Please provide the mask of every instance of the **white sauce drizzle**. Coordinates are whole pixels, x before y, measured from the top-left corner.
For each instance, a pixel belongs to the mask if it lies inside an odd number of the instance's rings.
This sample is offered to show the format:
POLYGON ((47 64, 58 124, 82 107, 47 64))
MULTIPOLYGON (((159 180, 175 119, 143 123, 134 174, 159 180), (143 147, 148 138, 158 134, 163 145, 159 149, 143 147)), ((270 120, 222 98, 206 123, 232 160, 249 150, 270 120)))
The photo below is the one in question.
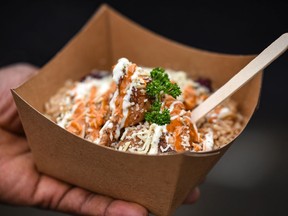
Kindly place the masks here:
POLYGON ((113 70, 113 79, 116 83, 118 85, 121 78, 127 71, 129 63, 130 64, 131 64, 128 59, 124 58, 120 58, 118 61, 118 62, 115 66, 113 70))
POLYGON ((125 95, 123 99, 122 107, 123 117, 121 120, 119 129, 123 128, 128 115, 129 108, 130 108, 132 104, 130 103, 130 99, 133 92, 133 88, 135 87, 137 82, 137 78, 139 77, 140 71, 141 70, 143 70, 139 67, 136 67, 136 69, 132 76, 131 77, 131 81, 129 86, 127 86, 126 94, 125 95))
POLYGON ((170 105, 169 110, 170 114, 174 109, 175 105, 179 103, 183 103, 180 101, 176 100, 170 105))
POLYGON ((229 108, 225 107, 223 107, 220 111, 218 115, 218 119, 222 119, 232 114, 231 113, 231 112, 229 108))
POLYGON ((214 143, 213 136, 213 132, 212 130, 208 130, 210 131, 204 135, 206 136, 203 137, 205 137, 202 143, 203 143, 203 147, 202 151, 209 151, 213 149, 214 143))
POLYGON ((154 132, 151 143, 151 147, 149 153, 150 154, 157 154, 158 152, 158 147, 160 139, 160 138, 162 135, 164 126, 160 126, 155 124, 153 124, 150 126, 155 125, 154 128, 154 132))
POLYGON ((161 152, 163 153, 167 151, 168 151, 169 148, 173 149, 172 148, 170 144, 167 144, 167 145, 164 149, 161 145, 160 148, 161 152))

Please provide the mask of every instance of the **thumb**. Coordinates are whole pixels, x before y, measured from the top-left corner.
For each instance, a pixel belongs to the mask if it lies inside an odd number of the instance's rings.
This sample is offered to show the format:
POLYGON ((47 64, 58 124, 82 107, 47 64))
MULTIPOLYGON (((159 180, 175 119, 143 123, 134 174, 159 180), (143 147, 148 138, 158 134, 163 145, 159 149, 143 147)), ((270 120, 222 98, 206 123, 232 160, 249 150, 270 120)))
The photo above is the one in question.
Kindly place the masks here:
POLYGON ((38 68, 29 64, 23 63, 17 63, 19 64, 14 64, 0 69, 0 128, 16 133, 23 133, 23 129, 18 115, 17 109, 12 96, 10 89, 17 87, 24 82, 37 73, 38 68))

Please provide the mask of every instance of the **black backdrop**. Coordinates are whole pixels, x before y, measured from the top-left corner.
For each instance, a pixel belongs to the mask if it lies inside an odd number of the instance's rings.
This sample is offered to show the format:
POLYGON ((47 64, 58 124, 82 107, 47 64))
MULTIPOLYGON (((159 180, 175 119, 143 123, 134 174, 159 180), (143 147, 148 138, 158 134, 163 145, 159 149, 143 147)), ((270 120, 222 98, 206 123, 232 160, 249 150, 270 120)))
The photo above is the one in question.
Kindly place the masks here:
MULTIPOLYGON (((16 62, 28 62, 41 67, 55 55, 65 44, 82 26, 102 3, 105 2, 136 22, 159 34, 187 45, 211 51, 234 54, 256 54, 260 52, 283 33, 288 31, 288 4, 283 1, 264 2, 258 3, 254 1, 247 3, 243 1, 231 1, 225 4, 218 1, 116 1, 98 1, 81 0, 77 1, 8 1, 0 4, 0 67, 16 62)), ((288 210, 287 205, 280 197, 285 197, 288 191, 286 183, 288 179, 286 154, 288 147, 286 127, 288 104, 287 88, 288 70, 287 52, 265 69, 260 105, 251 122, 237 143, 233 145, 224 158, 213 170, 211 175, 203 186, 202 199, 193 208, 185 207, 176 214, 181 215, 190 215, 198 213, 209 215, 212 211, 223 215, 230 214, 236 215, 233 209, 242 208, 236 212, 240 215, 269 215, 274 214, 279 215, 288 210), (228 187, 223 179, 227 177, 226 181, 231 182, 239 180, 230 176, 234 174, 240 176, 242 183, 249 185, 253 179, 258 178, 257 182, 243 192, 240 186, 236 184, 228 187), (241 143, 250 143, 245 145, 241 143)))

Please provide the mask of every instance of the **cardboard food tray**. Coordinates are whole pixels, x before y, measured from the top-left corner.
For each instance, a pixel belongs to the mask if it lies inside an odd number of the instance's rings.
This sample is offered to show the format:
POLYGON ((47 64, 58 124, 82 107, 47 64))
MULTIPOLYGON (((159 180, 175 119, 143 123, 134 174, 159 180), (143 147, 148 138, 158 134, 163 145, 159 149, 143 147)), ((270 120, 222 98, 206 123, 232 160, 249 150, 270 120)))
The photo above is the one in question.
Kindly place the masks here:
MULTIPOLYGON (((85 188, 94 192, 129 201, 139 203, 147 208, 156 215, 170 215, 183 201, 190 190, 196 186, 222 156, 232 143, 219 150, 203 153, 179 153, 172 155, 149 156, 120 152, 91 143, 68 132, 51 121, 44 116, 44 105, 49 99, 64 83, 68 79, 78 80, 95 68, 110 70, 112 65, 116 63, 118 58, 125 57, 139 65, 151 67, 159 66, 173 69, 187 71, 191 77, 206 77, 212 80, 215 89, 224 83, 254 58, 254 56, 230 55, 209 52, 185 46, 162 37, 134 23, 104 4, 81 30, 53 59, 42 68, 38 74, 17 89, 12 90, 36 165, 39 171, 75 185, 85 188)), ((245 120, 246 126, 254 111, 259 97, 262 73, 261 72, 233 96, 238 103, 245 120)))

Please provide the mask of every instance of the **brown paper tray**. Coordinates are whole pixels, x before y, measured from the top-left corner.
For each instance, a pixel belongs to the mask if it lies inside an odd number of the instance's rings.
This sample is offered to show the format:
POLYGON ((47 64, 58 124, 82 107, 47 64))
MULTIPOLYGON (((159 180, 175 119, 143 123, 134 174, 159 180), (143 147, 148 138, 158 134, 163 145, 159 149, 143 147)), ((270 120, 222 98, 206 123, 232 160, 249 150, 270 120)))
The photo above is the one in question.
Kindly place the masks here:
MULTIPOLYGON (((125 200, 136 202, 144 206, 157 215, 170 215, 182 202, 191 189, 195 187, 227 150, 231 143, 219 150, 205 153, 182 154, 155 156, 138 155, 116 151, 111 149, 93 144, 70 133, 58 126, 43 115, 44 104, 64 83, 68 79, 78 80, 95 68, 109 70, 118 58, 125 57, 139 65, 151 67, 157 66, 186 71, 192 76, 198 76, 210 78, 216 88, 223 84, 251 60, 254 56, 231 55, 215 53, 192 48, 164 38, 134 23, 104 4, 82 29, 52 60, 43 67, 37 75, 21 86, 13 91, 14 96, 32 152, 36 164, 39 171, 70 183, 98 193, 125 200)), ((259 74, 233 96, 238 103, 245 118, 245 126, 254 112, 259 97, 262 74, 259 74)))

